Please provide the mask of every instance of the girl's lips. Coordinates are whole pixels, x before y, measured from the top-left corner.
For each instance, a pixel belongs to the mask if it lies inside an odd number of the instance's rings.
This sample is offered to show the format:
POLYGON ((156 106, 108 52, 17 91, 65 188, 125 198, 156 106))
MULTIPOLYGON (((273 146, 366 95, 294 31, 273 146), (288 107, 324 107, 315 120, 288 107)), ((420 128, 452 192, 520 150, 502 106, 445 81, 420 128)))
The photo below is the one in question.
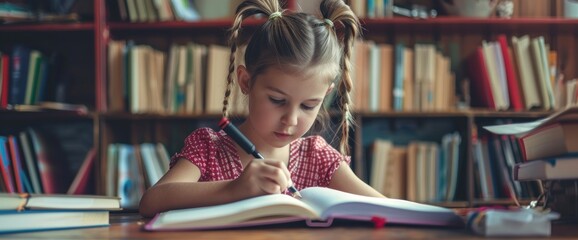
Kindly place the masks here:
POLYGON ((291 137, 291 134, 290 134, 275 132, 275 135, 280 138, 286 138, 291 137))

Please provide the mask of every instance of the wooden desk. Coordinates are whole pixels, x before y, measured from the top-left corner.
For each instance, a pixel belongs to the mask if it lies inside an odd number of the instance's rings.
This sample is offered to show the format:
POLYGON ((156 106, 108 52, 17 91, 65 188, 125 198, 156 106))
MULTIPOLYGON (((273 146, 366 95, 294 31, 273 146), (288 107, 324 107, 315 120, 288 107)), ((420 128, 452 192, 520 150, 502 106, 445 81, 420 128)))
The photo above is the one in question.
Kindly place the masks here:
MULTIPOLYGON (((145 232, 140 229, 144 221, 136 214, 112 214, 111 219, 111 226, 107 227, 89 228, 64 230, 33 232, 0 235, 0 239, 268 239, 326 239, 331 240, 348 239, 446 239, 450 238, 467 239, 487 239, 481 236, 476 236, 464 229, 446 229, 423 227, 387 226, 378 230, 366 225, 349 227, 341 226, 326 228, 284 227, 233 230, 209 231, 163 232, 145 232)), ((553 239, 567 239, 571 237, 578 238, 578 224, 570 225, 553 224, 553 239)))

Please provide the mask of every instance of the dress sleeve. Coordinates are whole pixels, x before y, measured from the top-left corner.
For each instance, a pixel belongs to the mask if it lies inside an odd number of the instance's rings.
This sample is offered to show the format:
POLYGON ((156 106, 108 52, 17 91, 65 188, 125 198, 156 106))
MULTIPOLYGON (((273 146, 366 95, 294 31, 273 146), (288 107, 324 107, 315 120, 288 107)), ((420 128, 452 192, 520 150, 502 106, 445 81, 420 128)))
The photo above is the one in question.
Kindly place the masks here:
POLYGON ((189 161, 198 167, 200 171, 201 176, 205 174, 209 157, 216 152, 216 148, 212 136, 216 134, 212 129, 206 128, 201 128, 194 131, 188 136, 184 139, 184 145, 180 152, 177 153, 171 157, 170 165, 171 169, 179 159, 185 159, 189 161))
POLYGON ((335 172, 339 167, 342 161, 344 161, 348 164, 350 164, 351 158, 350 156, 344 156, 338 151, 326 142, 325 139, 320 136, 313 137, 314 154, 316 161, 322 165, 322 169, 319 181, 319 186, 328 186, 335 172))

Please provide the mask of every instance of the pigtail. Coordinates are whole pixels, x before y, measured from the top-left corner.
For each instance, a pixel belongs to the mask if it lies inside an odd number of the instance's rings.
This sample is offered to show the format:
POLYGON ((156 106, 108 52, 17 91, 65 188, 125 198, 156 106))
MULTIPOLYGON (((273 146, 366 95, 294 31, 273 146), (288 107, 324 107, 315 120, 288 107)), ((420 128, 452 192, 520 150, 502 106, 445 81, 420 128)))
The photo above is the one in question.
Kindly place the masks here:
POLYGON ((342 154, 349 155, 349 146, 348 142, 349 136, 349 128, 354 124, 354 120, 351 111, 352 102, 350 93, 353 85, 352 80, 350 75, 351 63, 350 61, 354 42, 359 34, 360 24, 358 19, 349 7, 341 0, 323 0, 320 9, 324 18, 329 20, 332 24, 329 26, 333 28, 333 24, 340 23, 343 27, 343 33, 340 39, 336 33, 336 37, 340 40, 343 51, 343 55, 341 60, 342 78, 337 87, 337 92, 339 95, 339 104, 342 114, 341 127, 342 137, 340 141, 339 149, 342 154))
POLYGON ((229 30, 230 34, 229 43, 231 47, 231 51, 229 61, 229 65, 227 77, 227 82, 225 94, 223 102, 223 116, 228 118, 228 110, 229 100, 234 82, 235 60, 236 53, 239 47, 239 43, 242 21, 248 17, 260 13, 269 16, 273 13, 278 11, 280 5, 277 0, 268 0, 264 1, 254 0, 248 0, 240 4, 237 8, 234 20, 233 25, 229 30))

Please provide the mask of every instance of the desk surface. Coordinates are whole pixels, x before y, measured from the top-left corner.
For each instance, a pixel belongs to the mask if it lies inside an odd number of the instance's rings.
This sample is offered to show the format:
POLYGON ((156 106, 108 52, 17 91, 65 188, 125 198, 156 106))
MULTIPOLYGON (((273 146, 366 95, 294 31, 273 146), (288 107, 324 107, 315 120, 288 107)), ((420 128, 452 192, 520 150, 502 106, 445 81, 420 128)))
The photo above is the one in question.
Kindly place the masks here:
MULTIPOLYGON (((0 239, 268 239, 326 239, 330 240, 349 239, 445 239, 449 238, 468 239, 485 239, 485 237, 477 236, 464 229, 451 229, 422 227, 388 226, 379 229, 375 229, 366 225, 350 227, 341 226, 326 228, 284 227, 212 231, 161 232, 143 232, 140 227, 146 222, 136 214, 113 214, 111 218, 111 226, 105 227, 34 232, 0 235, 0 239)), ((565 239, 578 237, 578 224, 553 224, 553 233, 551 239, 565 239)))

